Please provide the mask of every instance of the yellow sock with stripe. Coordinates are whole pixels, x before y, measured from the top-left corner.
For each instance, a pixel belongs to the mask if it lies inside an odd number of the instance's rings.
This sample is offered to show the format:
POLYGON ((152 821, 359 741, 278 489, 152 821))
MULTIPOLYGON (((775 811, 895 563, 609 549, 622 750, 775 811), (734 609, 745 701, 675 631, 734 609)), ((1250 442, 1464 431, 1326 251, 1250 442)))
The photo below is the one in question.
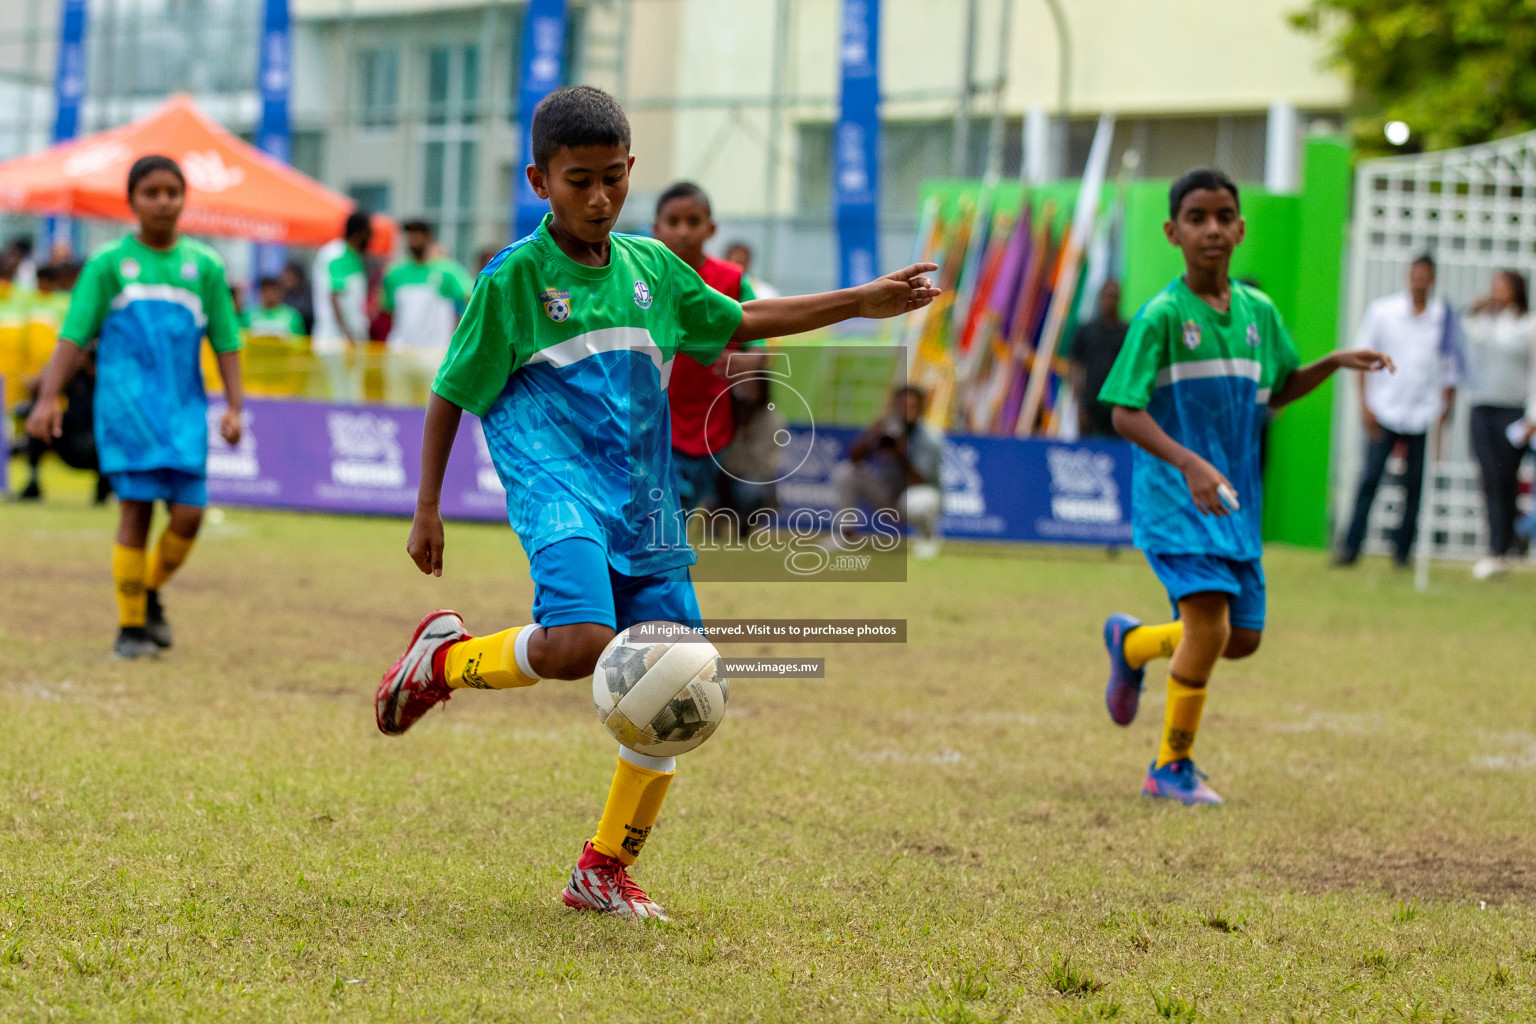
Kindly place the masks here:
POLYGON ((146 555, 144 548, 132 548, 114 543, 112 555, 112 569, 121 627, 144 627, 146 616, 146 589, 145 585, 146 555))
POLYGON ((597 830, 591 841, 594 848, 604 855, 618 859, 626 865, 632 865, 641 851, 658 817, 660 808, 675 772, 675 758, 652 757, 621 747, 617 767, 597 830))
POLYGON ((471 638, 455 644, 447 650, 444 666, 445 675, 451 688, 499 689, 531 686, 539 681, 527 661, 527 642, 538 625, 534 624, 510 629, 486 636, 471 638))
POLYGON ((1182 637, 1183 629, 1182 621, 1174 621, 1163 625, 1151 626, 1141 626, 1131 630, 1125 635, 1123 648, 1126 661, 1134 670, 1157 658, 1170 658, 1182 637))
POLYGON ((146 589, 157 591, 166 583, 187 558, 195 542, 195 538, 183 537, 167 527, 161 535, 149 558, 144 580, 146 589))
POLYGON ((1189 756, 1197 733, 1206 697, 1206 683, 1183 681, 1170 674, 1168 681, 1168 693, 1165 714, 1165 724, 1155 767, 1161 767, 1169 763, 1189 756))

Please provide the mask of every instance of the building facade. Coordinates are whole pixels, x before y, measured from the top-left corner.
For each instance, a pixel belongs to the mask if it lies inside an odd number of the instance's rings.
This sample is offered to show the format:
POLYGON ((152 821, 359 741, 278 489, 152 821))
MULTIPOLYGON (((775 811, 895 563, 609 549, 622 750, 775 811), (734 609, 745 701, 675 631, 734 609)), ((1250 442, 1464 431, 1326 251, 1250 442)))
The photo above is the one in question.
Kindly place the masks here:
MULTIPOLYGON (((954 174, 1074 173, 1084 162, 1094 122, 1106 109, 1119 115, 1116 152, 1136 151, 1132 174, 1161 178, 1200 163, 1219 163, 1247 181, 1274 174, 1275 139, 1341 120, 1347 83, 1321 66, 1321 43, 1291 31, 1285 19, 1295 0, 1253 0, 1217 5, 1191 0, 883 0, 881 33, 883 98, 882 259, 893 264, 908 255, 922 180, 954 174)), ((834 277, 831 229, 831 133, 836 118, 840 0, 572 0, 568 22, 566 77, 614 91, 632 115, 637 163, 625 228, 644 229, 656 194, 677 177, 696 180, 711 193, 724 242, 739 237, 758 248, 761 275, 792 291, 826 286, 834 277)), ((521 172, 515 98, 523 0, 291 0, 295 28, 292 108, 295 165, 373 210, 434 220, 446 245, 463 262, 507 241, 512 184, 521 172)), ((258 114, 255 74, 261 4, 255 0, 93 0, 90 11, 88 92, 81 128, 89 132, 140 116, 175 91, 190 91, 210 114, 249 137, 258 114)), ((37 147, 51 123, 57 0, 13 0, 0 6, 0 94, 18 97, 0 113, 0 155, 37 147)))

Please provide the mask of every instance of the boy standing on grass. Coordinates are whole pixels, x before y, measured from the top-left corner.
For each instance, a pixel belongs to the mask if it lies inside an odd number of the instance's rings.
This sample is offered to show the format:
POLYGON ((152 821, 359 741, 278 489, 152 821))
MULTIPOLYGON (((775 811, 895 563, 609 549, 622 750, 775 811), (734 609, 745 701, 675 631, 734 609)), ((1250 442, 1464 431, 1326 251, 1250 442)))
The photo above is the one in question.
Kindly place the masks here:
MULTIPOLYGON (((422 618, 403 655, 384 675, 376 694, 376 722, 385 734, 399 734, 459 688, 499 689, 588 676, 615 632, 646 619, 701 624, 688 568, 696 560, 684 537, 672 472, 666 385, 679 352, 712 361, 728 343, 808 331, 859 316, 883 319, 928 305, 937 293, 921 263, 853 289, 742 304, 712 289, 659 241, 611 233, 630 187, 630 128, 624 112, 606 92, 582 85, 555 90, 538 105, 533 119, 528 180, 552 209, 534 233, 504 249, 482 270, 434 385, 425 418, 420 490, 407 550, 422 573, 442 575, 444 539, 439 503, 445 467, 463 409, 480 416, 497 473, 506 488, 509 517, 528 555, 534 587, 533 623, 473 638, 456 612, 435 611, 422 618)), ((656 822, 676 761, 623 748, 596 833, 582 851, 561 898, 569 907, 636 919, 668 916, 627 874, 656 822)))
POLYGON ((1191 170, 1172 185, 1165 237, 1182 251, 1186 271, 1138 312, 1099 399, 1113 408, 1114 430, 1135 444, 1133 515, 1134 539, 1168 593, 1175 621, 1148 627, 1126 614, 1112 614, 1103 627, 1111 668, 1105 699, 1112 719, 1123 727, 1135 718, 1147 662, 1157 657, 1171 657, 1164 729, 1160 749, 1143 783, 1142 795, 1177 800, 1187 805, 1222 803, 1190 758, 1211 674, 1219 658, 1244 659, 1258 649, 1265 622, 1265 581, 1262 568, 1260 439, 1267 412, 1307 395, 1338 370, 1393 370, 1390 358, 1371 350, 1338 351, 1305 367, 1273 302, 1259 290, 1229 280, 1229 263, 1245 232, 1237 186, 1220 170, 1191 170))
POLYGON ((172 635, 157 592, 188 557, 201 524, 207 497, 208 406, 199 353, 205 335, 214 349, 228 404, 218 429, 231 446, 240 440, 242 399, 238 325, 221 258, 203 243, 180 236, 176 227, 187 197, 182 169, 168 157, 151 154, 134 162, 127 177, 128 204, 139 220, 139 232, 103 246, 87 262, 74 289, 55 352, 43 374, 27 428, 32 437, 49 442, 63 436, 63 414, 58 399, 64 385, 84 363, 90 343, 97 341, 94 423, 99 466, 122 503, 111 563, 121 623, 113 651, 120 658, 139 658, 172 646, 172 635), (166 503, 170 519, 152 551, 146 551, 155 501, 166 503))
MULTIPOLYGON (((677 355, 667 387, 670 410, 672 455, 678 496, 685 512, 707 503, 716 492, 719 469, 716 460, 733 440, 735 429, 732 401, 720 399, 731 389, 725 371, 737 376, 758 369, 758 355, 738 356, 708 366, 688 354, 677 355)), ((706 255, 704 245, 717 231, 708 197, 698 185, 681 181, 667 188, 658 199, 653 234, 675 255, 695 271, 708 286, 741 303, 757 298, 751 282, 740 265, 706 255)), ((754 340, 748 347, 760 348, 763 342, 754 340)))

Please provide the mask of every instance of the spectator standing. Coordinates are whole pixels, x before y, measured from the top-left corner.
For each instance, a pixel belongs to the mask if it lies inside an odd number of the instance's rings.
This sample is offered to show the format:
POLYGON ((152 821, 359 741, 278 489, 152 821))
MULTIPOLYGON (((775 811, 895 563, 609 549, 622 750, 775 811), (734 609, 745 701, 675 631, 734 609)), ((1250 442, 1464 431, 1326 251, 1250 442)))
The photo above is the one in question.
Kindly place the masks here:
POLYGON ((281 279, 276 277, 263 277, 258 284, 258 304, 248 308, 241 314, 242 325, 250 337, 276 340, 286 344, 298 344, 304 336, 304 326, 301 313, 283 301, 284 289, 281 279))
POLYGON ((311 348, 323 364, 333 398, 342 401, 358 401, 362 398, 360 369, 365 348, 369 339, 368 274, 364 254, 373 234, 368 214, 358 210, 347 217, 342 238, 329 242, 317 252, 312 271, 314 318, 311 348))
POLYGON ((473 282, 466 269, 440 251, 434 242, 434 229, 427 221, 417 219, 404 224, 408 256, 389 267, 382 281, 381 310, 391 315, 391 326, 385 342, 389 354, 385 376, 386 401, 397 404, 424 404, 431 383, 466 305, 473 282))
POLYGON ((1102 286, 1097 297, 1097 315, 1092 321, 1079 327, 1073 337, 1069 352, 1070 375, 1077 406, 1080 437, 1118 437, 1113 425, 1113 408, 1099 401, 1098 397, 1125 342, 1129 325, 1122 319, 1120 311, 1121 289, 1118 281, 1109 278, 1102 286))
POLYGON ((1473 565, 1473 578, 1483 580, 1506 573, 1520 544, 1514 529, 1517 517, 1518 473, 1525 449, 1514 444, 1509 432, 1524 420, 1536 347, 1536 319, 1530 315, 1527 282, 1517 271, 1506 269, 1495 273, 1488 296, 1476 300, 1465 322, 1467 353, 1467 387, 1471 404, 1470 443, 1479 466, 1489 529, 1489 553, 1473 565))
POLYGON ((848 460, 836 467, 833 476, 841 510, 864 506, 876 509, 893 509, 916 533, 911 552, 916 558, 931 558, 938 554, 940 539, 938 525, 942 507, 942 483, 941 478, 943 435, 922 419, 928 397, 920 387, 908 384, 893 391, 888 412, 850 445, 848 460))
POLYGON ((302 320, 302 336, 307 337, 311 334, 315 318, 311 284, 301 264, 291 261, 283 267, 278 276, 282 292, 282 302, 297 312, 302 320))
POLYGON ((1372 301, 1360 325, 1355 347, 1383 352, 1397 366, 1394 373, 1361 374, 1358 378, 1366 443, 1365 461, 1348 530, 1333 563, 1344 567, 1355 564, 1365 539, 1371 508, 1389 456, 1400 443, 1406 448, 1405 499, 1402 519, 1393 536, 1394 561, 1400 568, 1407 565, 1417 530, 1428 432, 1438 425, 1437 439, 1452 411, 1463 360, 1460 327, 1446 300, 1432 300, 1437 271, 1433 258, 1424 254, 1409 267, 1407 291, 1372 301))

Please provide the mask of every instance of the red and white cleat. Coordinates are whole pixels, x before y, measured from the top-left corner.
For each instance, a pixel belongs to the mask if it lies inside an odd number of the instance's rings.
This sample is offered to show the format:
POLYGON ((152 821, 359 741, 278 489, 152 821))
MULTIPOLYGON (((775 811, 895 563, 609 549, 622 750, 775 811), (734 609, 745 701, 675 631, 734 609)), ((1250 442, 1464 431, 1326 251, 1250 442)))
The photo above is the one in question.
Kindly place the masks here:
POLYGON ((656 919, 662 922, 670 921, 667 912, 650 898, 630 877, 624 864, 599 852, 588 841, 572 872, 569 883, 562 893, 562 899, 567 906, 635 920, 656 919))
POLYGON ((426 712, 452 695, 444 676, 443 667, 448 647, 469 637, 459 614, 448 610, 439 610, 428 614, 421 620, 405 652, 384 675, 376 693, 376 720, 380 730, 389 736, 404 733, 426 712))

